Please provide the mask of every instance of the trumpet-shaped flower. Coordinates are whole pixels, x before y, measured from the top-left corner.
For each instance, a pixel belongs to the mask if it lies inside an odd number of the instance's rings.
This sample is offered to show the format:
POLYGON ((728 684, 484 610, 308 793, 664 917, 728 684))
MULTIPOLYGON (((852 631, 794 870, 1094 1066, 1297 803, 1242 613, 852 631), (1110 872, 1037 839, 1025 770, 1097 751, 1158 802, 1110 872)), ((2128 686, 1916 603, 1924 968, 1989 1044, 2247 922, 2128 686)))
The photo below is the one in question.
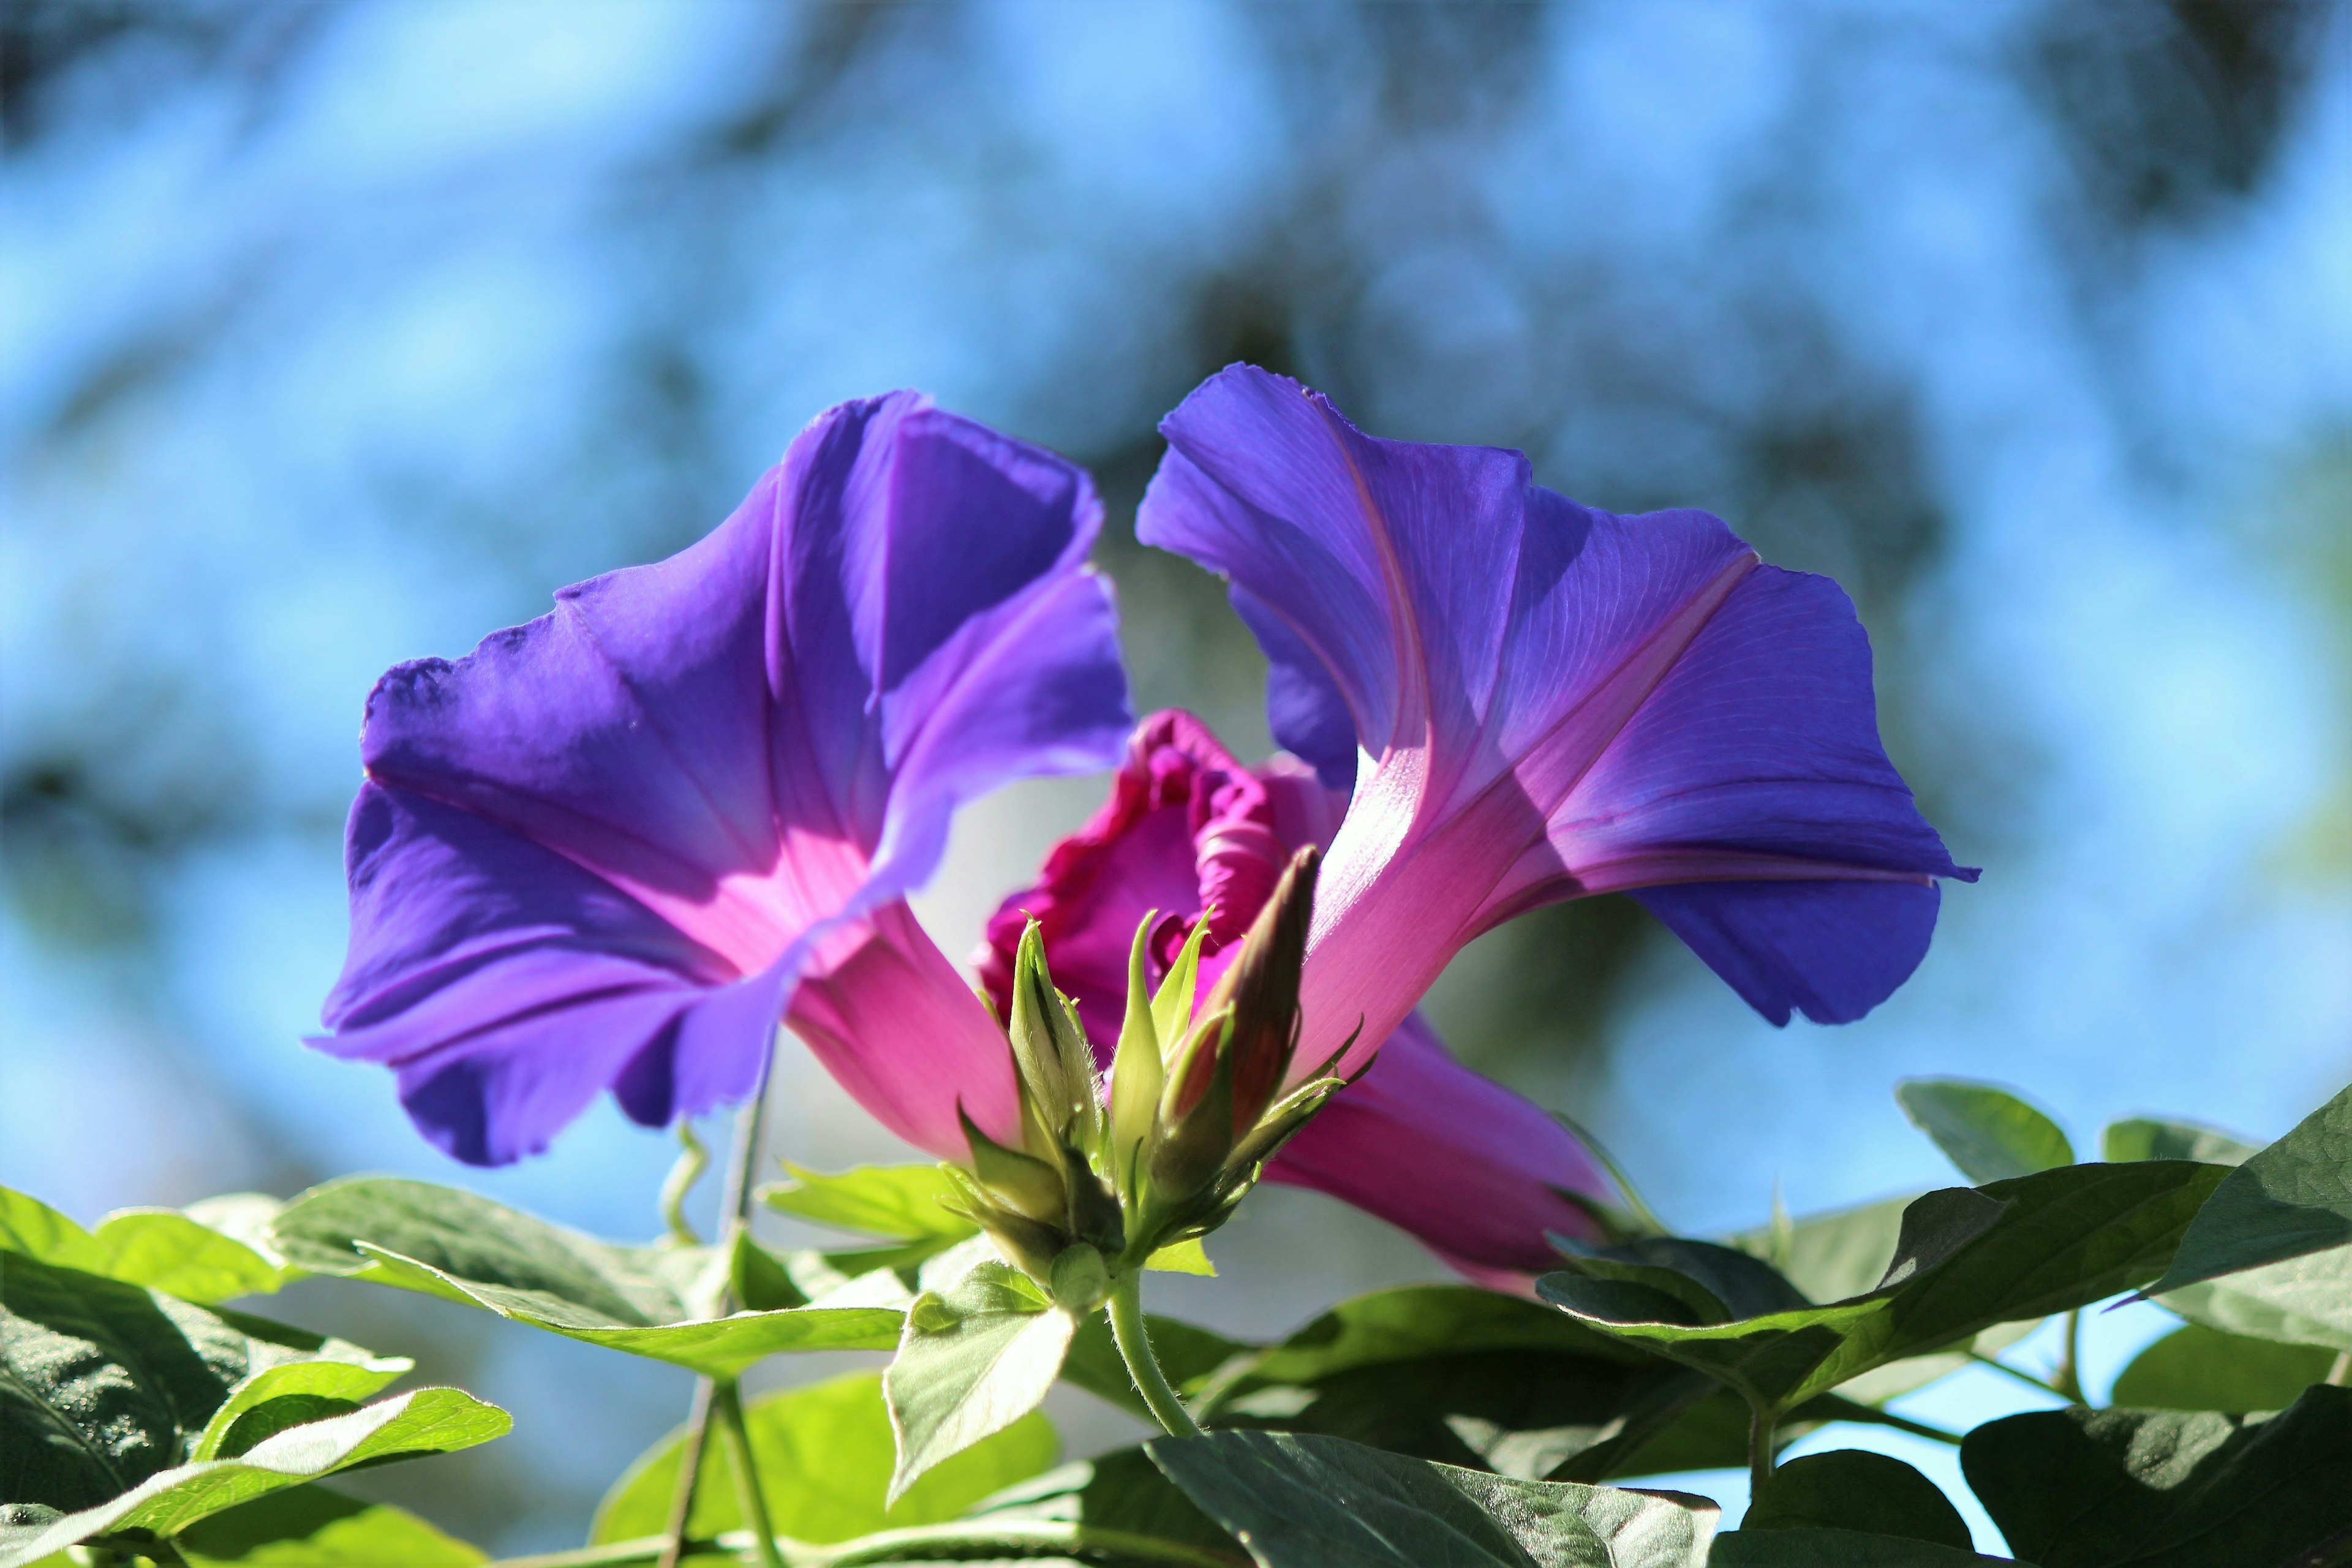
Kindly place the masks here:
MULTIPOLYGON (((1049 855, 1037 884, 1005 900, 978 958, 982 982, 1001 1013, 1009 1011, 1019 952, 1033 918, 1059 986, 1072 997, 1099 1061, 1107 1065, 1121 1027, 1133 932, 1154 911, 1161 917, 1150 945, 1155 984, 1195 924, 1206 920, 1200 963, 1204 980, 1222 973, 1296 849, 1329 843, 1348 802, 1288 757, 1246 768, 1192 714, 1169 710, 1142 721, 1104 807, 1049 855)), ((1546 1233, 1597 1237, 1591 1215, 1567 1194, 1612 1202, 1606 1178, 1576 1138, 1540 1108, 1454 1061, 1418 1012, 1398 1026, 1368 1074, 1332 1097, 1266 1166, 1266 1179, 1323 1190, 1401 1226, 1472 1276, 1491 1280, 1540 1271, 1557 1262, 1546 1233)))
POLYGON ((940 1152, 963 1153, 957 1106, 993 1131, 1011 1132, 1017 1111, 1003 1037, 967 990, 960 1008, 935 983, 952 973, 899 900, 936 868, 956 805, 1015 776, 1096 769, 1115 761, 1128 719, 1109 594, 1082 564, 1100 521, 1091 482, 1066 461, 899 394, 838 406, 816 419, 723 525, 677 556, 563 589, 552 615, 488 637, 467 658, 398 666, 371 694, 362 740, 366 775, 347 830, 353 927, 345 971, 326 1005, 324 1050, 394 1068, 404 1102, 425 1135, 461 1160, 499 1163, 540 1149, 605 1089, 635 1121, 656 1125, 753 1092, 787 1006, 831 1069, 896 1131, 940 1152), (898 1009, 941 997, 929 1014, 899 1016, 906 1050, 877 1054, 864 1040, 877 995, 898 1009))
POLYGON ((1268 707, 1276 739, 1353 796, 1325 867, 1305 973, 1303 1060, 1316 1059, 1360 1028, 1344 1068, 1379 1048, 1462 944, 1512 916, 1551 900, 1631 890, 1766 1018, 1849 1022, 1887 997, 1924 956, 1938 908, 1937 877, 1975 878, 1954 865, 1879 745, 1866 637, 1843 594, 1828 579, 1769 567, 1714 516, 1689 510, 1618 517, 1533 485, 1526 458, 1514 451, 1369 438, 1318 395, 1252 367, 1233 366, 1202 384, 1161 426, 1171 446, 1140 509, 1138 536, 1220 572, 1273 665, 1268 707))

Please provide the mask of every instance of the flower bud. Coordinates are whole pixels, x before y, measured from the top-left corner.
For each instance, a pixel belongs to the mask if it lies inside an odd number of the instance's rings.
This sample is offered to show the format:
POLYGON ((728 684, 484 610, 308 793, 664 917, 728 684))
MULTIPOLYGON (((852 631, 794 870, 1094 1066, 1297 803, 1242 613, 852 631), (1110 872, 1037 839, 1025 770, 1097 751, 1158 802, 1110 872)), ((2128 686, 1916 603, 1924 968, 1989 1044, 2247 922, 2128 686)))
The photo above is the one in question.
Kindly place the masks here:
POLYGON ((1232 1058, 1234 1133, 1238 1139, 1255 1126, 1282 1089, 1298 1040, 1300 984, 1320 858, 1320 850, 1310 845, 1297 851, 1244 939, 1240 954, 1223 974, 1203 1008, 1211 1013, 1230 1006, 1233 1022, 1227 1050, 1232 1058))
POLYGON ((1049 1289, 1056 1304, 1081 1317, 1096 1309, 1108 1296, 1111 1283, 1108 1267, 1100 1250, 1081 1241, 1068 1247, 1054 1258, 1049 1270, 1049 1289))

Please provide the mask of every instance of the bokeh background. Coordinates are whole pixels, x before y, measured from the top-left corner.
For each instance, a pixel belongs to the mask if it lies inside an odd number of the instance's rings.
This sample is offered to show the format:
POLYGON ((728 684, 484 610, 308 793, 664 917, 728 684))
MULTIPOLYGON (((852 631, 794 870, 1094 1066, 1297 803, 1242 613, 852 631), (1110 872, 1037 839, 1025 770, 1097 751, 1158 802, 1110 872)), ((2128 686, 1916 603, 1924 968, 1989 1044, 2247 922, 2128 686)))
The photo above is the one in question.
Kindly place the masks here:
MULTIPOLYGON (((1309 379, 1378 435, 1524 447, 1543 481, 1606 508, 1708 507, 1781 563, 1835 574, 1874 635, 1887 745, 1980 886, 1950 889, 1935 952, 1896 998, 1853 1027, 1769 1029, 1622 899, 1531 915, 1463 955, 1432 1005, 1463 1056, 1600 1131, 1672 1220, 1700 1234, 1869 1197, 1950 1179, 1888 1097, 1900 1075, 1956 1072, 2021 1084, 2090 1142, 2108 1118, 2158 1110, 2273 1137, 2352 1076, 2352 11, 2238 0, 1589 0, 1577 4, 800 5, 632 0, 11 1, 0 13, 0 687, 5 897, 0 924, 0 1175, 79 1215, 371 1169, 467 1180, 409 1131, 383 1074, 304 1050, 344 934, 339 841, 362 700, 378 671, 541 613, 558 584, 677 550, 714 524, 821 406, 900 384, 1073 456, 1099 477, 1139 704, 1194 707, 1248 755, 1264 752, 1260 659, 1202 574, 1133 544, 1131 510, 1160 451, 1153 422, 1206 372, 1241 357, 1309 379)), ((575 1543, 602 1486, 683 1410, 685 1379, 415 1299, 316 1283, 275 1302, 509 1405, 517 1434, 477 1457, 381 1474, 378 1489, 505 1551, 575 1543)), ((1357 1289, 1443 1272, 1410 1241, 1313 1194, 1266 1193, 1217 1245, 1223 1279, 1171 1283, 1160 1300, 1234 1331, 1272 1334, 1357 1289)), ((547 1157, 484 1179, 498 1195, 608 1235, 647 1236, 672 1144, 601 1108, 547 1157)), ((1103 790, 1088 779, 1016 788, 968 813, 924 914, 950 952, 1103 790)), ((778 1066, 769 1152, 826 1166, 896 1152, 789 1043, 778 1066)), ((1957 1421, 2015 1405, 2021 1391, 1979 1373, 1906 1406, 1957 1421)), ((1074 1450, 1124 1440, 1131 1426, 1078 1394, 1055 1400, 1074 1450)), ((2097 1325, 2093 1383, 2160 1325, 2146 1308, 2097 1325)))

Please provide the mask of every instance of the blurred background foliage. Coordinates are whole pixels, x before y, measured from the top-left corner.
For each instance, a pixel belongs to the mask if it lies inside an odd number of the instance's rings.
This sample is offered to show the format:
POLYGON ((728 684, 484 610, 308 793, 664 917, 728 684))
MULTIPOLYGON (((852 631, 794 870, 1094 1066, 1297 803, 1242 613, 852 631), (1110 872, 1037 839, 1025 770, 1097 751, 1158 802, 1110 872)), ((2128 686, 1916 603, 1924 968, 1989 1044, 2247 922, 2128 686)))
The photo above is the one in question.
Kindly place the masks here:
MULTIPOLYGON (((81 1214, 374 1167, 465 1180, 406 1131, 385 1077, 300 1049, 341 953, 341 829, 361 700, 381 668, 540 614, 556 585, 679 548, 715 523, 822 405, 901 384, 1072 456, 1099 478, 1139 707, 1192 706, 1248 755, 1265 751, 1260 660, 1209 578, 1130 538, 1162 414, 1202 375, 1238 357, 1310 380, 1377 435, 1524 447, 1542 480, 1595 505, 1713 509, 1778 563, 1836 574, 1873 632, 1888 746, 1982 886, 1951 889, 1937 948, 1910 987, 1863 1026, 1775 1035, 1622 899, 1531 915, 1465 952, 1432 1005, 1465 1058, 1597 1127, 1687 1228, 1752 1224, 1778 1185, 1800 1210, 1947 1179, 1885 1097, 1908 1070, 2014 1079, 2078 1121, 2165 1109, 2273 1135, 2346 1079, 2352 1037, 2352 24, 2344 6, 2253 0, 1591 0, 1565 4, 798 5, 708 0, 15 0, 1 11, 0 791, 5 796, 0 1176, 81 1214)), ((589 1500, 683 1405, 677 1378, 503 1334, 426 1302, 297 1293, 286 1304, 516 1407, 515 1439, 407 1483, 442 1521, 511 1550, 576 1540, 589 1500)), ((1406 1241, 1307 1194, 1273 1193, 1221 1245, 1228 1278, 1168 1298, 1230 1328, 1268 1332, 1349 1289, 1440 1271, 1406 1241)), ((499 1195, 610 1233, 646 1234, 667 1143, 602 1110, 549 1158, 487 1180, 499 1195)), ((952 952, 1102 785, 1024 785, 969 814, 925 916, 952 952)), ((780 1062, 772 1151, 822 1165, 892 1152, 791 1046, 780 1062)), ((1074 1404, 1060 1412, 1083 1444, 1125 1428, 1074 1404)))

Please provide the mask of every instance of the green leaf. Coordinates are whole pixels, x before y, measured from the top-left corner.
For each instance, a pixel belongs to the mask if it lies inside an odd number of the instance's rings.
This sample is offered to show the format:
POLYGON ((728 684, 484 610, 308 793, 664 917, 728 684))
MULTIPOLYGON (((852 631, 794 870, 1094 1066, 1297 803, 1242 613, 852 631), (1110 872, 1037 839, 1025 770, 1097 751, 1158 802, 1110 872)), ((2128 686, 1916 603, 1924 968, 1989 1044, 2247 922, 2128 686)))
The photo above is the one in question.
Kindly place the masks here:
POLYGON ((1058 1377, 1076 1324, 1024 1274, 999 1262, 984 1262, 944 1292, 925 1292, 908 1310, 898 1353, 883 1379, 898 1458, 887 1496, 895 1502, 930 1468, 1008 1426, 1034 1409, 1058 1377))
POLYGON ((2203 1124, 2176 1120, 2133 1118, 2112 1122, 2103 1132, 2103 1159, 2111 1163, 2157 1159, 2183 1159, 2226 1166, 2239 1166, 2258 1151, 2259 1146, 2203 1124))
POLYGON ((1904 1080, 1895 1092, 1905 1112, 1972 1182, 1979 1184, 2021 1177, 2074 1163, 2075 1155, 2064 1133, 2048 1115, 2000 1086, 1961 1079, 1923 1079, 1904 1080))
POLYGON ((232 1459, 202 1460, 159 1471, 131 1489, 99 1505, 0 1536, 0 1568, 18 1568, 62 1547, 97 1538, 133 1535, 171 1536, 206 1518, 274 1491, 348 1468, 464 1449, 502 1435, 512 1425, 504 1412, 454 1389, 429 1387, 338 1416, 288 1427, 232 1459))
POLYGON ((427 1184, 386 1178, 355 1178, 318 1187, 290 1202, 271 1228, 278 1247, 304 1267, 477 1306, 529 1326, 720 1377, 732 1377, 770 1354, 793 1351, 890 1348, 898 1341, 906 1291, 893 1275, 879 1269, 811 1305, 711 1317, 702 1304, 715 1298, 728 1264, 710 1248, 618 1247, 557 1226, 469 1193, 427 1184))
POLYGON ((2352 1388, 2312 1387, 2284 1414, 2258 1419, 2221 1414, 2120 1409, 2036 1412, 1989 1423, 1968 1435, 1960 1458, 1969 1483, 2016 1552, 2048 1568, 2275 1568, 2338 1563, 2352 1544, 2352 1388))
POLYGON ((2326 1379, 2336 1353, 2323 1347, 2279 1343, 2190 1324, 2146 1347, 2117 1378, 2109 1399, 2113 1405, 2145 1408, 2237 1413, 2282 1410, 2291 1405, 2305 1388, 2326 1379))
POLYGON ((1256 1432, 1218 1432, 1201 1438, 1161 1438, 1146 1445, 1150 1457, 1192 1500, 1244 1543, 1261 1568, 1701 1568, 1717 1513, 1705 1500, 1675 1494, 1520 1480, 1392 1455, 1336 1438, 1256 1432))
POLYGON ((2352 1088, 2347 1088, 2275 1142, 2251 1156, 2222 1183, 2191 1225, 2169 1267, 2148 1293, 2157 1294, 2241 1271, 2352 1245, 2352 1088))
POLYGON ((1115 1531, 1192 1548, 1239 1565, 1246 1561, 1240 1545, 1171 1482, 1139 1446, 1061 1467, 1008 1489, 985 1500, 971 1516, 976 1523, 1033 1519, 1067 1521, 1097 1531, 1115 1531))
POLYGON ((441 1531, 415 1515, 388 1505, 364 1503, 314 1484, 280 1491, 207 1518, 175 1538, 174 1544, 191 1568, 473 1568, 489 1561, 486 1552, 441 1531))
POLYGON ((1892 1457, 1865 1450, 1842 1449, 1803 1456, 1780 1466, 1753 1497, 1741 1531, 1832 1529, 1916 1540, 1972 1551, 1973 1538, 1962 1516, 1942 1491, 1914 1468, 1892 1457))
POLYGON ((198 1460, 237 1457, 280 1429, 326 1416, 348 1413, 413 1367, 406 1358, 375 1358, 360 1362, 328 1360, 294 1362, 264 1368, 236 1385, 197 1436, 189 1458, 198 1460))
POLYGON ((2229 1275, 2157 1296, 2159 1305, 2193 1322, 2231 1332, 2287 1343, 2325 1346, 2339 1352, 2352 1352, 2352 1247, 2339 1247, 2229 1275))
POLYGON ((1151 1254, 1146 1264, 1148 1269, 1210 1277, 1216 1276, 1216 1268, 1206 1254, 1200 1238, 1194 1237, 1161 1247, 1151 1254))
POLYGON ((1985 1564, 2011 1563, 2010 1559, 1983 1556, 1967 1548, 1909 1538, 1834 1529, 1811 1528, 1767 1530, 1745 1528, 1718 1537, 1709 1561, 1710 1568, 1979 1568, 1985 1564))
POLYGON ((199 1306, 118 1280, 0 1251, 0 1471, 11 1500, 68 1512, 99 1505, 191 1457, 213 1415, 252 1377, 285 1364, 344 1363, 380 1381, 406 1369, 405 1362, 376 1358, 356 1346, 227 1310, 199 1306))
POLYGON ((1609 1247, 1567 1243, 1564 1249, 1570 1269, 1593 1279, 1643 1286, 1669 1297, 1692 1314, 1691 1321, 1719 1322, 1808 1306, 1806 1296, 1769 1264, 1747 1253, 1711 1243, 1677 1237, 1648 1237, 1609 1247))
POLYGON ((1675 1324, 1659 1307, 1675 1304, 1652 1291, 1647 1302, 1627 1294, 1644 1288, 1564 1273, 1544 1276, 1538 1291, 1593 1330, 1705 1371, 1756 1404, 1783 1411, 1880 1367, 1970 1340, 1998 1323, 2047 1316, 2130 1288, 2159 1271, 2202 1199, 2226 1173, 2183 1161, 2067 1166, 1976 1190, 1946 1188, 1910 1205, 1894 1261, 1879 1289, 1847 1300, 1711 1325, 1675 1324))
POLYGON ((937 1239, 945 1245, 977 1233, 975 1224, 941 1205, 953 1194, 948 1179, 936 1164, 868 1165, 833 1174, 820 1173, 785 1161, 794 1181, 761 1188, 759 1196, 771 1209, 836 1229, 912 1241, 937 1239))
MULTIPOLYGON (((767 1396, 747 1406, 746 1422, 772 1522, 777 1532, 804 1542, 828 1544, 882 1530, 938 1522, 960 1517, 984 1498, 1048 1469, 1059 1458, 1059 1440, 1045 1415, 1033 1412, 940 1463, 911 1486, 894 1506, 885 1502, 895 1463, 894 1437, 878 1373, 861 1372, 767 1396)), ((658 1534, 665 1531, 682 1454, 683 1432, 673 1433, 636 1462, 601 1503, 590 1541, 604 1543, 658 1534)), ((688 1527, 701 1540, 743 1527, 726 1466, 715 1446, 700 1474, 688 1527)))
POLYGON ((277 1290, 289 1273, 250 1246, 173 1209, 128 1209, 109 1215, 93 1233, 29 1194, 0 1187, 0 1249, 205 1302, 277 1290))

